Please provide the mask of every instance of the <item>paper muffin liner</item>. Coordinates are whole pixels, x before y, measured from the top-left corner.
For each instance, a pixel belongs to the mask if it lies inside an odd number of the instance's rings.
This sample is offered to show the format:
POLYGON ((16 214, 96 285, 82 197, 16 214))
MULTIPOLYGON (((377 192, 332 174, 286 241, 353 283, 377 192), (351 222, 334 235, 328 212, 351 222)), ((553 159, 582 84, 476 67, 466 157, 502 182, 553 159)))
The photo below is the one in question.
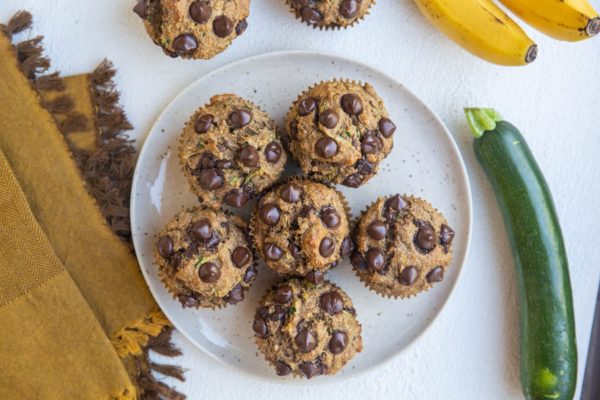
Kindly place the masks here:
MULTIPOLYGON (((351 263, 354 272, 362 283, 370 290, 383 297, 391 299, 402 299, 416 297, 418 294, 426 292, 434 286, 433 284, 423 281, 425 285, 420 289, 414 293, 404 293, 396 294, 383 291, 371 283, 368 278, 371 274, 367 269, 365 273, 361 272, 351 263)), ((365 207, 358 218, 356 218, 352 233, 352 237, 355 248, 355 252, 358 252, 357 239, 357 232, 360 220, 361 220, 367 211, 379 201, 383 199, 386 200, 394 195, 379 196, 378 198, 365 207)), ((409 203, 416 199, 425 203, 436 212, 443 216, 443 215, 438 209, 434 207, 426 200, 420 197, 404 194, 400 196, 409 201, 409 203)), ((445 274, 450 266, 451 262, 446 265, 441 265, 445 274)), ((448 253, 452 256, 452 249, 450 246, 448 253)))
MULTIPOLYGON (((208 102, 196 109, 189 117, 179 135, 178 142, 178 151, 177 156, 179 166, 186 179, 186 184, 191 193, 198 197, 203 197, 201 205, 213 208, 222 208, 224 205, 224 197, 212 202, 203 196, 204 193, 200 187, 192 183, 193 177, 188 171, 185 165, 183 153, 184 141, 184 131, 189 125, 194 123, 192 117, 197 114, 199 110, 204 109, 212 104, 213 100, 216 96, 231 95, 235 96, 250 104, 259 111, 263 112, 267 115, 274 126, 275 138, 280 141, 282 150, 287 158, 290 154, 283 142, 283 139, 274 120, 269 113, 253 102, 234 93, 223 93, 213 95, 208 102)), ((274 184, 279 180, 285 171, 285 167, 286 161, 283 166, 279 175, 271 185, 268 185, 260 191, 253 194, 248 200, 259 197, 263 193, 267 191, 274 184)), ((231 187, 231 190, 239 190, 241 186, 231 187)))
MULTIPOLYGON (((192 307, 184 307, 179 300, 179 296, 183 293, 178 293, 168 282, 173 279, 166 274, 159 262, 162 258, 158 253, 155 244, 153 255, 154 263, 157 268, 159 278, 162 283, 173 299, 177 301, 184 309, 208 309, 215 310, 223 308, 227 306, 234 306, 238 304, 230 304, 222 298, 213 298, 220 300, 217 304, 205 302, 207 297, 198 297, 199 304, 192 307)), ((258 275, 258 258, 254 251, 252 242, 246 232, 247 224, 238 216, 227 210, 219 208, 218 209, 202 206, 196 206, 189 208, 183 209, 176 214, 183 212, 192 212, 196 209, 204 209, 222 212, 226 217, 240 229, 244 235, 249 249, 253 256, 253 260, 250 266, 246 267, 245 271, 253 267, 258 275)), ((242 284, 244 299, 238 303, 244 302, 247 293, 256 279, 256 275, 249 283, 244 283, 243 278, 232 287, 234 287, 238 284, 242 284)), ((155 239, 159 239, 165 231, 164 228, 156 235, 155 239)), ((175 217, 173 217, 167 224, 173 221, 175 217)))
MULTIPOLYGON (((348 222, 349 234, 347 235, 351 237, 351 227, 350 223, 351 219, 351 209, 345 196, 332 185, 329 182, 301 175, 291 176, 270 186, 268 189, 262 192, 261 198, 267 193, 269 193, 288 183, 295 182, 303 183, 304 182, 319 183, 334 191, 338 196, 343 207, 346 218, 348 222)), ((290 277, 305 277, 302 275, 296 275, 288 273, 283 273, 271 267, 264 258, 257 242, 255 228, 256 230, 256 222, 259 200, 252 211, 249 223, 249 232, 252 239, 252 244, 258 257, 263 261, 266 266, 275 272, 283 276, 290 277)), ((324 274, 332 268, 331 265, 324 270, 319 270, 324 273, 324 274)), ((344 258, 340 256, 341 257, 337 260, 338 264, 344 258)))
POLYGON ((285 0, 286 4, 289 8, 290 12, 294 14, 295 18, 301 22, 315 29, 323 30, 328 31, 340 31, 342 28, 345 29, 353 27, 356 24, 365 19, 367 15, 370 15, 370 9, 376 4, 376 0, 372 0, 366 10, 364 14, 357 18, 347 25, 318 25, 310 23, 302 19, 300 13, 297 13, 293 5, 291 0, 285 0))
MULTIPOLYGON (((364 341, 362 341, 362 325, 358 319, 358 313, 357 313, 352 299, 344 290, 334 283, 326 279, 315 285, 315 287, 326 284, 330 285, 332 288, 342 292, 351 302, 351 306, 355 311, 354 318, 358 326, 358 335, 361 339, 361 344, 364 349, 364 341)), ((256 311, 263 306, 269 294, 273 292, 277 286, 284 284, 292 280, 307 281, 301 277, 287 277, 275 283, 266 291, 266 292, 259 301, 254 315, 256 315, 256 311)), ((275 361, 268 359, 266 354, 259 342, 259 337, 252 331, 254 339, 256 345, 263 358, 268 364, 274 368, 276 368, 275 361)), ((342 368, 334 373, 326 373, 315 376, 317 378, 324 375, 331 376, 336 374, 345 368, 358 353, 362 352, 362 348, 356 351, 356 354, 343 365, 342 368)), ((293 370, 288 376, 290 376, 294 379, 309 379, 301 371, 293 370)), ((283 376, 279 378, 285 379, 287 376, 283 376)), ((251 320, 254 321, 254 316, 251 320)))

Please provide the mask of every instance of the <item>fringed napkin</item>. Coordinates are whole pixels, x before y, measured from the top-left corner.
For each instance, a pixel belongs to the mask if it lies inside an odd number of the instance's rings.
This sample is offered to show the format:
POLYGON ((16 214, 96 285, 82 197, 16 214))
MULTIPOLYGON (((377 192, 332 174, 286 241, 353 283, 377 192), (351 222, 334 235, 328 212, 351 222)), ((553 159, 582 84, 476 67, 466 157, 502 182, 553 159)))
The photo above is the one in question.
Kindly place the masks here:
POLYGON ((0 321, 0 399, 45 398, 124 398, 181 399, 185 397, 155 378, 153 371, 183 379, 182 370, 177 366, 153 364, 147 356, 151 350, 170 356, 181 354, 170 342, 171 327, 148 291, 128 242, 130 233, 128 203, 133 165, 134 150, 124 132, 132 128, 118 103, 119 95, 112 81, 114 74, 111 64, 105 61, 92 73, 62 79, 57 72, 44 75, 49 68, 49 60, 42 55, 41 36, 13 44, 13 36, 31 26, 31 14, 19 12, 5 25, 0 26, 0 182, 0 321))

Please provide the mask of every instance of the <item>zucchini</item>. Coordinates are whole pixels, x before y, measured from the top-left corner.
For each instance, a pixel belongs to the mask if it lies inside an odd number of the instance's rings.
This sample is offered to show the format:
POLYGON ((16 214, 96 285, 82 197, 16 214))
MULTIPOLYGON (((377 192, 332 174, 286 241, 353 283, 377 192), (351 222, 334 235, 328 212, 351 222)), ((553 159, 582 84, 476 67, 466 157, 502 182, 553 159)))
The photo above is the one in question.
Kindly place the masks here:
POLYGON ((477 109, 464 109, 468 123, 475 138, 474 147, 477 160, 487 175, 501 209, 513 256, 517 274, 520 314, 521 385, 526 398, 538 400, 557 399, 572 399, 576 388, 577 372, 577 353, 571 287, 566 253, 560 226, 547 184, 523 136, 515 126, 501 119, 500 115, 492 109, 477 109))

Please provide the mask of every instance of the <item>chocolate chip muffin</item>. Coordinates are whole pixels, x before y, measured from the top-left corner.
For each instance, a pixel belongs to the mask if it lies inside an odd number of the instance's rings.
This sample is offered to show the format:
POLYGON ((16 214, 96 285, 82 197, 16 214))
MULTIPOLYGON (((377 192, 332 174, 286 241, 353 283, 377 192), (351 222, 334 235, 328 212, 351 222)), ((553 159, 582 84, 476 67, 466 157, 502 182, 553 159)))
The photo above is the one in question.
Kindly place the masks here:
POLYGON ((209 59, 220 53, 228 47, 232 41, 244 32, 248 25, 246 19, 249 14, 249 0, 140 0, 133 9, 136 14, 143 19, 146 30, 154 43, 162 47, 164 52, 169 56, 193 59, 209 59))
POLYGON ((219 308, 227 304, 235 304, 243 300, 244 294, 257 274, 253 259, 246 225, 239 217, 228 215, 220 210, 203 207, 180 211, 158 236, 155 254, 155 261, 159 268, 159 275, 169 291, 185 307, 219 308))
POLYGON ((322 281, 326 270, 336 265, 341 258, 349 255, 352 250, 352 241, 349 236, 348 207, 342 194, 322 183, 300 178, 292 178, 268 192, 259 200, 251 218, 250 229, 257 251, 263 258, 268 266, 280 274, 304 276, 314 284, 322 281))
POLYGON ((276 131, 275 125, 267 113, 263 111, 251 102, 232 94, 224 94, 212 97, 210 103, 196 111, 186 125, 181 136, 179 157, 181 164, 192 190, 203 204, 218 206, 223 203, 232 207, 241 207, 251 198, 275 182, 282 174, 287 158, 276 131))
POLYGON ((268 362, 274 366, 277 375, 284 376, 292 373, 296 376, 311 378, 318 375, 332 375, 337 372, 362 349, 361 327, 356 318, 356 312, 349 297, 335 285, 327 281, 315 285, 305 280, 292 279, 274 286, 261 301, 256 313, 253 326, 258 347, 268 362))
POLYGON ((351 81, 334 81, 320 83, 301 94, 288 113, 285 123, 287 132, 291 140, 290 151, 300 165, 304 173, 332 183, 338 183, 355 188, 365 183, 377 173, 379 164, 390 152, 393 146, 393 137, 396 127, 390 119, 382 100, 369 83, 361 84, 351 81))
POLYGON ((336 29, 349 27, 363 18, 367 14, 370 7, 374 2, 374 0, 286 0, 295 14, 297 18, 315 27, 330 29, 332 28, 336 29))
POLYGON ((455 234, 444 217, 426 201, 416 197, 395 195, 380 198, 365 210, 355 228, 354 235, 356 249, 351 258, 356 273, 367 286, 382 295, 390 297, 408 297, 429 289, 434 283, 442 281, 444 274, 452 259, 451 245, 455 234))

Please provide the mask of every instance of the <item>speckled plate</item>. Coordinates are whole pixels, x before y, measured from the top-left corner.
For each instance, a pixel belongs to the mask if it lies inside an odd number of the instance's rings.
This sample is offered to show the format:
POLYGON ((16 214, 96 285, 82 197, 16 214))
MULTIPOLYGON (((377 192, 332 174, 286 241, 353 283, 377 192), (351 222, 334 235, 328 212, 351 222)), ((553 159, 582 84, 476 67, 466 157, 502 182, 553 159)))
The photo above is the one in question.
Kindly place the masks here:
POLYGON ((401 84, 390 77, 364 64, 337 56, 320 53, 295 51, 271 53, 245 59, 222 67, 200 78, 177 96, 160 115, 146 139, 138 161, 133 182, 131 206, 131 219, 134 245, 143 274, 158 304, 173 323, 188 339, 215 359, 260 377, 305 384, 335 380, 354 375, 381 364, 406 348, 428 328, 446 303, 455 285, 467 254, 471 231, 472 208, 470 189, 463 161, 451 134, 432 110, 401 84), (371 83, 383 99, 397 128, 394 149, 382 164, 379 174, 358 190, 337 186, 346 195, 355 216, 378 196, 396 193, 408 193, 426 198, 448 218, 450 226, 456 231, 453 262, 443 281, 415 298, 400 300, 385 299, 363 287, 346 260, 328 274, 329 278, 345 290, 352 298, 363 329, 364 349, 337 376, 306 380, 277 377, 271 368, 256 351, 251 323, 258 300, 277 277, 261 264, 257 279, 243 302, 217 311, 184 309, 168 293, 159 280, 152 256, 157 234, 180 208, 196 204, 197 200, 189 191, 177 160, 178 137, 188 117, 214 94, 231 92, 252 100, 269 113, 281 128, 286 113, 298 94, 314 83, 333 78, 348 78, 371 83))

